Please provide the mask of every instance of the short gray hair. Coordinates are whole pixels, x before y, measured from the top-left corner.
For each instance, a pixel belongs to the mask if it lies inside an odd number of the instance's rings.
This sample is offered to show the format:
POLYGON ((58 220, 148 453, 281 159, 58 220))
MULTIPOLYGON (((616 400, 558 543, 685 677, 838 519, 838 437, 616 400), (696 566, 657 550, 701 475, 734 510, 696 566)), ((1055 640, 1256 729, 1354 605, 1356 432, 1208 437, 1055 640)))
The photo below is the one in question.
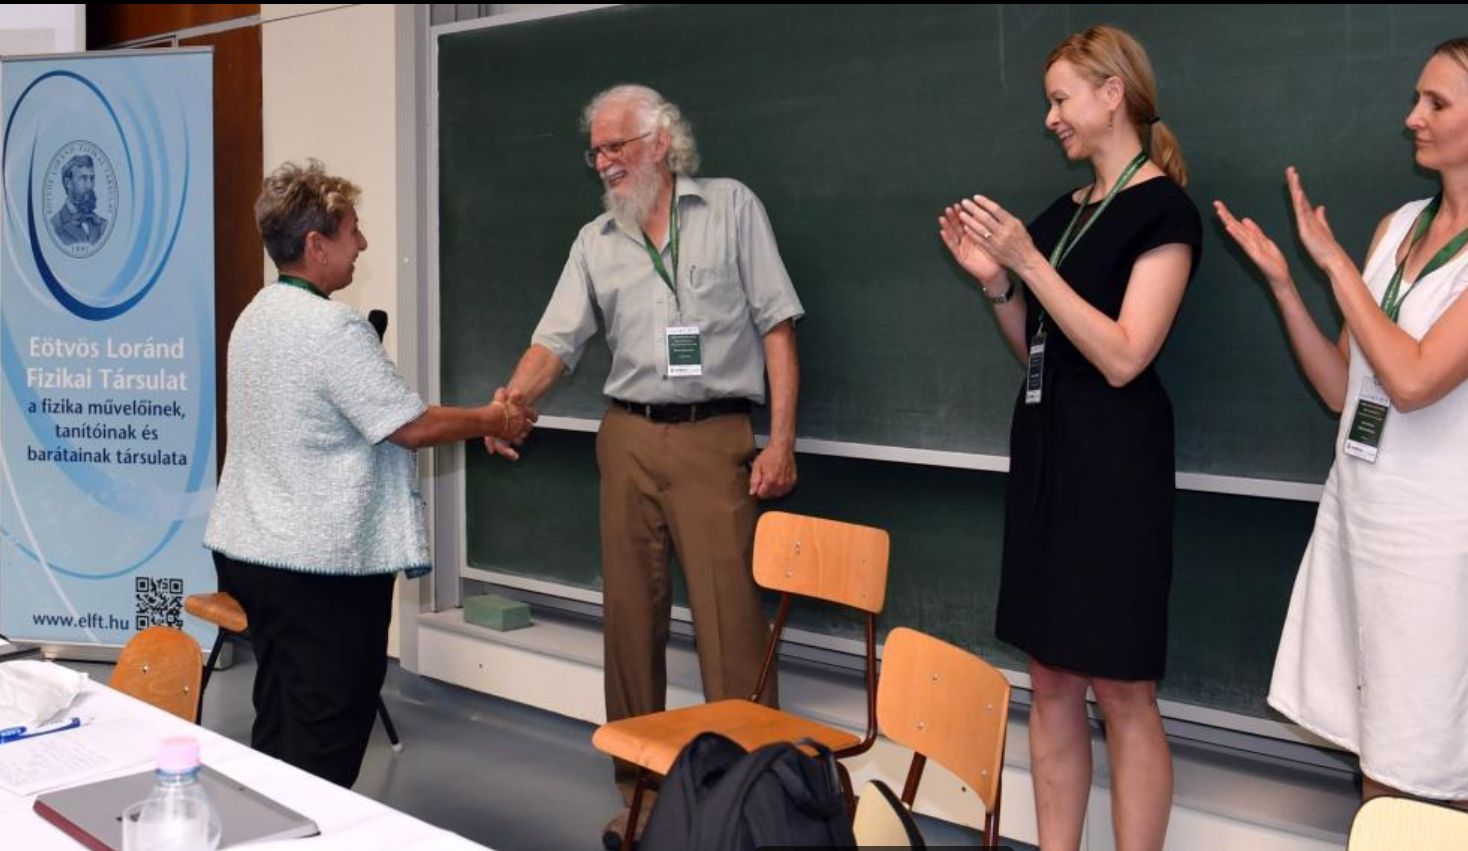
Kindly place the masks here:
POLYGON ((683 116, 678 106, 665 99, 660 93, 650 87, 633 84, 619 84, 596 94, 582 110, 581 129, 583 133, 589 132, 592 119, 604 108, 615 103, 628 103, 637 110, 645 131, 664 130, 670 134, 670 145, 666 165, 672 173, 690 176, 696 175, 700 162, 697 146, 690 123, 683 116))
POLYGON ((344 178, 327 173, 323 164, 315 159, 309 159, 304 167, 292 162, 282 164, 264 180, 261 193, 255 204, 256 221, 267 252, 277 267, 301 260, 308 232, 315 231, 329 238, 335 237, 340 220, 356 205, 361 193, 360 187, 344 178))

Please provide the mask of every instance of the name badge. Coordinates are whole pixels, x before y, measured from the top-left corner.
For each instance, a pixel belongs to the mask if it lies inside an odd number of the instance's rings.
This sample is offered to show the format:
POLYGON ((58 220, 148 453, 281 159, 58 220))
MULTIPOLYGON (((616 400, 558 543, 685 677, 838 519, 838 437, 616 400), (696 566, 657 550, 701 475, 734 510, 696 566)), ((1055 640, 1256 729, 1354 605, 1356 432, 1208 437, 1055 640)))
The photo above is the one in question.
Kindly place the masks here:
POLYGON ((1348 455, 1374 464, 1378 455, 1381 438, 1392 402, 1374 375, 1363 379, 1357 405, 1342 449, 1348 455))
POLYGON ((1044 358, 1046 339, 1046 333, 1042 328, 1033 337, 1030 344, 1026 380, 1025 405, 1039 404, 1042 398, 1044 358))
POLYGON ((668 377, 686 377, 702 375, 700 330, 698 326, 667 327, 666 338, 668 377))

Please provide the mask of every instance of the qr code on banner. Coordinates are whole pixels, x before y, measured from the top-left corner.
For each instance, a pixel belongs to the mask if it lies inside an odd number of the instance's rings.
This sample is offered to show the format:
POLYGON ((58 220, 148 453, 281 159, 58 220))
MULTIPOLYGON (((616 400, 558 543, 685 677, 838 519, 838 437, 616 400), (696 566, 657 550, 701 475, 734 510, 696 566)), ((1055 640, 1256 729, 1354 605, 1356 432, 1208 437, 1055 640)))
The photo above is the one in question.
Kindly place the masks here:
POLYGON ((137 630, 158 625, 182 628, 183 582, 181 578, 156 578, 144 576, 135 576, 135 625, 137 630))

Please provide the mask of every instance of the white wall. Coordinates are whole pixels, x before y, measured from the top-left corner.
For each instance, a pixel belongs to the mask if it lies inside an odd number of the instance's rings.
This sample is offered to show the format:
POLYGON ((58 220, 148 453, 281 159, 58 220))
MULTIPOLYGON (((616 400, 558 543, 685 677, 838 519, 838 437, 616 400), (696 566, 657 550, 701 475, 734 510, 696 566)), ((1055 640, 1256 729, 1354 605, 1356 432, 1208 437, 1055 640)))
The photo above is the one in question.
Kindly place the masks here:
POLYGON ((13 56, 33 54, 81 52, 85 50, 85 4, 5 4, 0 6, 0 55, 13 56))
POLYGON ((277 21, 299 16, 313 14, 326 11, 348 8, 356 4, 261 4, 261 22, 277 21))
MULTIPOLYGON (((398 138, 396 68, 398 11, 394 4, 354 5, 262 4, 263 158, 267 172, 286 160, 320 159, 331 172, 350 178, 364 189, 358 213, 370 247, 358 262, 354 284, 337 297, 365 312, 376 307, 390 312, 387 348, 396 355, 402 343, 397 313, 399 267, 411 265, 414 246, 397 233, 397 211, 401 199, 397 170, 398 138)), ((274 266, 267 261, 267 274, 273 278, 274 266)))

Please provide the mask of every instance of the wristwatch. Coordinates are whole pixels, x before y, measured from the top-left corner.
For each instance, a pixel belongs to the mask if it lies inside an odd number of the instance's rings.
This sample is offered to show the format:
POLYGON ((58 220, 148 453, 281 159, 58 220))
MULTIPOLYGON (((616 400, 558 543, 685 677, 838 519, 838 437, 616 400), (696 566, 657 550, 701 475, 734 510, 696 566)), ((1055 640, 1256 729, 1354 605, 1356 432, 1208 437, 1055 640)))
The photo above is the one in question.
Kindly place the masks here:
POLYGON ((1005 292, 997 296, 989 294, 987 290, 981 286, 981 290, 989 301, 994 304, 998 305, 1006 303, 1012 299, 1015 293, 1016 288, 1013 279, 1006 275, 1005 278, 1008 283, 1008 287, 1005 292))

